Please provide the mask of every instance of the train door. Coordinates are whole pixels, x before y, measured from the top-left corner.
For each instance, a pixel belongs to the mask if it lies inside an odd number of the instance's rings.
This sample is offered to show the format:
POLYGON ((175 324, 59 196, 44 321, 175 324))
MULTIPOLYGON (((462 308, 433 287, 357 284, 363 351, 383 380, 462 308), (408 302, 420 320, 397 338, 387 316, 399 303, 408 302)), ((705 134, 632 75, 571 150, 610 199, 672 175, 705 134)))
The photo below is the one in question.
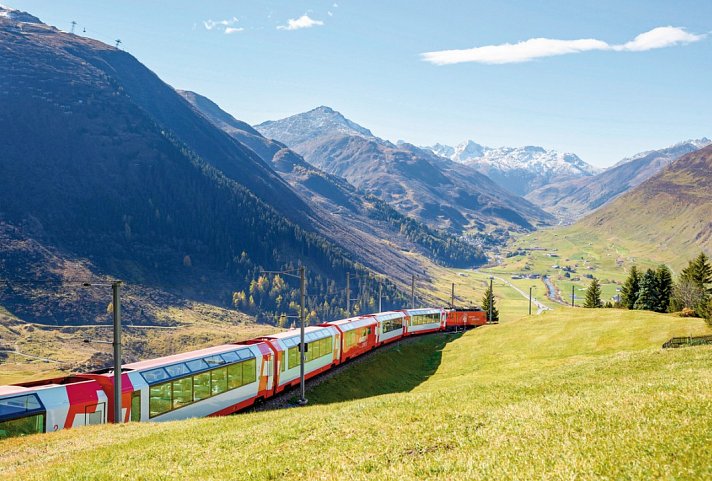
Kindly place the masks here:
POLYGON ((89 405, 85 407, 85 425, 105 424, 105 420, 106 404, 102 402, 97 404, 89 405))

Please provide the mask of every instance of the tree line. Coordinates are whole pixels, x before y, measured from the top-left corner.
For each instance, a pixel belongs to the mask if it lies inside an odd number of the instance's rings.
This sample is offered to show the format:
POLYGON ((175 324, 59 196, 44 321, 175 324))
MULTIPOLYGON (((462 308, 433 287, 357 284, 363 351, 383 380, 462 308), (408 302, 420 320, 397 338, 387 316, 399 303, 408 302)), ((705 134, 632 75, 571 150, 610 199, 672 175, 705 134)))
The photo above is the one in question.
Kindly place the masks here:
MULTIPOLYGON (((639 271, 636 265, 632 267, 626 280, 621 289, 620 299, 614 304, 609 302, 605 307, 617 307, 629 309, 646 310, 658 312, 679 312, 684 316, 694 316, 703 317, 712 323, 712 266, 706 254, 702 252, 695 258, 690 260, 675 282, 670 269, 663 263, 654 270, 649 268, 644 272, 639 271)), ((594 278, 587 289, 584 305, 587 309, 604 307, 601 297, 600 282, 594 278)))

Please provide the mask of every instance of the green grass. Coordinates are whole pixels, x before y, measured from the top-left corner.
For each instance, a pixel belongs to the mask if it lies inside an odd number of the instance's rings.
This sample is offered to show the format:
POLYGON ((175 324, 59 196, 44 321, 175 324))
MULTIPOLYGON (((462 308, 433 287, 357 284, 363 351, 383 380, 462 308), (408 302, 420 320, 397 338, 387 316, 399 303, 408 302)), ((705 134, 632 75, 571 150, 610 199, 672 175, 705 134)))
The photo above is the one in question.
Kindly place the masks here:
POLYGON ((223 480, 308 479, 453 479, 711 479, 712 471, 709 455, 712 442, 712 346, 663 350, 659 346, 671 336, 709 333, 703 321, 637 311, 565 309, 472 330, 463 336, 432 335, 395 347, 354 366, 309 392, 309 407, 172 423, 92 427, 0 442, 0 469, 4 480, 165 479, 223 480))

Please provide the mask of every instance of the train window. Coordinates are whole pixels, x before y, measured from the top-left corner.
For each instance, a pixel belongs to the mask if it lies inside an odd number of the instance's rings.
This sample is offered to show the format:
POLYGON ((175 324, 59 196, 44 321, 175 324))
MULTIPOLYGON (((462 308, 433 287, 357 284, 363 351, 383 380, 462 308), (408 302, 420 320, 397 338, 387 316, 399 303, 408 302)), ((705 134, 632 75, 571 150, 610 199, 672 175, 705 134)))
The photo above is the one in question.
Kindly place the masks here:
POLYGON ((194 401, 199 401, 210 397, 211 387, 210 388, 211 376, 209 371, 205 373, 197 374, 193 376, 193 387, 194 401))
POLYGON ((207 363, 202 359, 195 359, 197 360, 189 361, 186 363, 189 368, 192 372, 194 372, 202 370, 209 368, 208 367, 207 363))
POLYGON ((172 409, 180 408, 193 402, 193 381, 191 376, 183 379, 176 380, 172 382, 172 409))
POLYGON ((10 437, 41 433, 45 431, 45 414, 36 414, 20 418, 0 422, 0 439, 2 439, 10 437))
POLYGON ((23 395, 4 399, 0 399, 0 417, 9 416, 24 413, 42 408, 42 407, 36 395, 33 394, 29 395, 23 395))
POLYGON ((293 347, 289 348, 288 353, 288 368, 292 369, 291 368, 299 366, 300 362, 300 359, 298 346, 293 347))
POLYGON ((169 411, 172 409, 171 382, 149 386, 149 413, 150 417, 154 417, 169 411))
POLYGON ((219 368, 211 371, 211 394, 216 395, 227 391, 227 368, 219 368))
POLYGON ((149 384, 164 380, 169 378, 168 374, 164 368, 159 368, 151 370, 142 373, 142 375, 146 381, 149 384))
POLYGON ((243 385, 245 385, 254 382, 256 379, 256 361, 253 357, 253 359, 246 361, 242 363, 243 371, 243 385))
POLYGON ((228 380, 228 389, 234 389, 240 387, 242 384, 242 364, 235 364, 228 366, 227 370, 228 380))
POLYGON ((218 355, 208 357, 204 358, 204 360, 208 365, 210 367, 214 367, 225 364, 225 361, 218 355))
POLYGON ((172 365, 165 368, 170 377, 176 377, 188 374, 190 374, 190 369, 189 371, 188 366, 183 363, 172 365))
POLYGON ((320 341, 312 342, 313 347, 312 352, 312 357, 314 358, 318 358, 322 355, 321 352, 321 345, 323 344, 320 339, 320 341))
POLYGON ((131 403, 131 407, 130 422, 137 422, 141 420, 141 391, 135 391, 132 394, 131 403))
POLYGON ((236 362, 240 360, 240 358, 236 352, 229 352, 221 354, 221 356, 227 363, 231 363, 236 362))

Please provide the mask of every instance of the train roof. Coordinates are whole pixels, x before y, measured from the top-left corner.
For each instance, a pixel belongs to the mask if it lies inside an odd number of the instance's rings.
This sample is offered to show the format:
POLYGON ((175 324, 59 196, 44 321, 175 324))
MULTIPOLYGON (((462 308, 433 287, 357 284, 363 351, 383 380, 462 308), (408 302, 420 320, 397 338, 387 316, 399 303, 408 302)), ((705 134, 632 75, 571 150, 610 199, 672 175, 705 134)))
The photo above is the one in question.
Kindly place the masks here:
POLYGON ((375 324, 379 321, 372 315, 363 315, 365 316, 360 316, 344 319, 329 322, 324 324, 336 326, 343 331, 348 331, 362 327, 370 326, 375 324))
POLYGON ((417 315, 430 314, 441 313, 442 311, 441 309, 437 308, 419 308, 417 309, 405 309, 404 311, 408 313, 408 315, 417 315))
POLYGON ((384 321, 392 319, 401 318, 405 317, 405 313, 398 311, 387 311, 383 312, 377 313, 371 315, 379 321, 384 321))
POLYGON ((188 352, 147 360, 126 364, 122 368, 134 371, 148 369, 161 366, 168 365, 199 358, 207 357, 213 355, 221 354, 232 351, 236 351, 242 349, 249 349, 251 345, 243 344, 225 344, 188 352))

